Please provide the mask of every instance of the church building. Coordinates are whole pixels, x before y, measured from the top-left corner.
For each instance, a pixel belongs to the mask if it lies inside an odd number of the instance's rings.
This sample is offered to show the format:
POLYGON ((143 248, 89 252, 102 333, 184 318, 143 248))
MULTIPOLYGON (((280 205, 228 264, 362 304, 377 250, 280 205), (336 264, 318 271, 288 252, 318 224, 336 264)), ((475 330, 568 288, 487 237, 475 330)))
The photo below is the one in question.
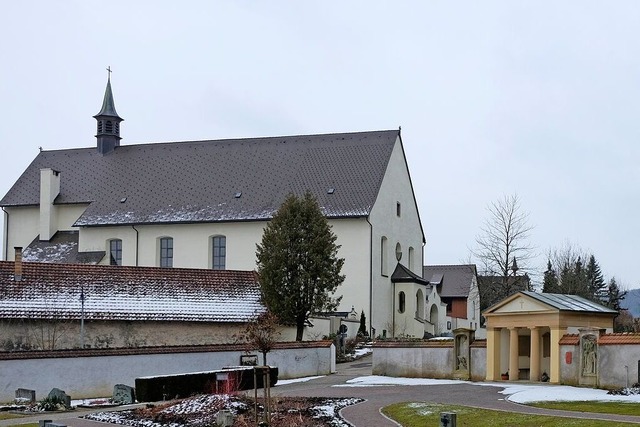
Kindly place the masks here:
POLYGON ((117 113, 109 77, 101 109, 96 115, 96 141, 88 147, 41 151, 0 201, 5 214, 4 260, 13 262, 16 248, 21 248, 24 263, 32 262, 251 271, 256 269, 256 244, 261 241, 264 227, 290 193, 301 195, 308 190, 316 197, 341 246, 338 255, 346 260, 342 271, 347 277, 336 293, 343 296, 339 311, 365 313, 370 333, 391 336, 401 333, 396 320, 402 318, 402 331, 414 331, 417 336, 424 330, 425 304, 428 282, 421 280, 423 251, 426 242, 399 130, 121 145, 122 117, 117 113), (403 290, 410 289, 414 293, 401 302, 404 315, 398 313, 400 301, 392 275, 399 264, 410 273, 402 281, 403 290))

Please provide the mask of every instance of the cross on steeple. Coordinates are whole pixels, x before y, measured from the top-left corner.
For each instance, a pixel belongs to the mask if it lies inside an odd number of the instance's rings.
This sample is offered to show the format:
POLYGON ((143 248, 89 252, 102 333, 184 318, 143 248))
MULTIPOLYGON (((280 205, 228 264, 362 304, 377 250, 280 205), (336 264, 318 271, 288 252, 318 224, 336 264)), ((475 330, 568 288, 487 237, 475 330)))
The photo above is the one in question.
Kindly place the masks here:
POLYGON ((108 72, 108 78, 110 81, 110 76, 112 72, 111 68, 110 67, 109 65, 106 69, 108 72))

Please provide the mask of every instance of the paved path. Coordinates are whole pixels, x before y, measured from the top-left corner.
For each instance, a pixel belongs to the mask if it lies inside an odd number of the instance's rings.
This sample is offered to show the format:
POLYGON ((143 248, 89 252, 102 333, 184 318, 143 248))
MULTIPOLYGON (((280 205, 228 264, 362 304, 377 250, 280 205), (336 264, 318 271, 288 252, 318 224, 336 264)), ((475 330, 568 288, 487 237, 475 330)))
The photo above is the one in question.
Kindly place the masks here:
MULTIPOLYGON (((363 403, 342 409, 343 417, 357 427, 394 427, 398 424, 380 414, 380 408, 393 403, 410 401, 465 405, 474 407, 521 413, 577 418, 606 420, 614 422, 624 421, 640 424, 640 416, 629 416, 609 414, 602 414, 549 410, 521 405, 504 400, 505 396, 499 393, 500 387, 475 385, 470 383, 417 386, 334 387, 356 377, 371 375, 371 355, 357 361, 338 365, 338 373, 309 381, 276 386, 272 390, 272 396, 335 397, 359 397, 367 400, 363 403)), ((76 418, 93 411, 81 409, 71 413, 55 414, 0 421, 0 427, 22 423, 36 422, 40 419, 53 419, 72 427, 104 427, 110 425, 76 418)))

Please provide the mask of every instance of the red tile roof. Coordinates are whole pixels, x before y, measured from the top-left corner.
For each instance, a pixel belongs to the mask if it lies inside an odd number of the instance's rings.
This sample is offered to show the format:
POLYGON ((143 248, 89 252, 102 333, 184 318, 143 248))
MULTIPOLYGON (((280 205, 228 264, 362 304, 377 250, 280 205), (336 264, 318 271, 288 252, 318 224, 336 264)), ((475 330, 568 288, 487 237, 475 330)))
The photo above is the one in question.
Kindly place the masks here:
POLYGON ((559 342, 560 345, 578 345, 579 343, 579 335, 577 334, 566 334, 561 337, 561 338, 559 342))
POLYGON ((256 272, 247 271, 216 270, 65 264, 37 263, 23 262, 22 281, 14 281, 14 262, 0 262, 0 318, 13 318, 48 319, 53 318, 78 319, 82 317, 81 295, 84 295, 84 319, 89 320, 183 321, 210 322, 246 322, 265 310, 260 301, 260 290, 256 272))
POLYGON ((598 341, 598 345, 640 345, 640 333, 612 333, 610 334, 605 334, 601 335, 598 341))

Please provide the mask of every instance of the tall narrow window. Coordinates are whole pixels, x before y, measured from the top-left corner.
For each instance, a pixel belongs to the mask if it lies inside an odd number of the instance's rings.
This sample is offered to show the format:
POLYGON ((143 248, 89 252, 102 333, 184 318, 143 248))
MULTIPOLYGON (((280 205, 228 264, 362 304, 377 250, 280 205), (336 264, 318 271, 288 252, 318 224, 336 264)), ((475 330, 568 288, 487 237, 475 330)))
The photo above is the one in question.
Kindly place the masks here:
POLYGON ((109 241, 110 265, 118 265, 118 266, 122 265, 122 240, 118 239, 113 239, 109 241))
POLYGON ((216 270, 224 270, 226 267, 226 236, 214 236, 212 239, 212 252, 213 256, 212 261, 212 268, 216 270))
POLYGON ((173 239, 170 237, 164 237, 160 239, 160 267, 173 267, 173 239))
POLYGON ((402 290, 398 295, 398 310, 400 313, 404 313, 405 311, 406 306, 405 308, 406 303, 405 298, 405 294, 402 290))
POLYGON ((388 274, 387 269, 387 250, 388 252, 387 243, 387 238, 383 236, 381 239, 381 274, 385 276, 388 274))
POLYGON ((399 202, 397 202, 396 207, 396 213, 397 217, 400 217, 401 215, 401 203, 399 202))
POLYGON ((413 271, 414 269, 414 256, 415 256, 413 247, 409 247, 408 252, 408 266, 409 270, 413 271))

